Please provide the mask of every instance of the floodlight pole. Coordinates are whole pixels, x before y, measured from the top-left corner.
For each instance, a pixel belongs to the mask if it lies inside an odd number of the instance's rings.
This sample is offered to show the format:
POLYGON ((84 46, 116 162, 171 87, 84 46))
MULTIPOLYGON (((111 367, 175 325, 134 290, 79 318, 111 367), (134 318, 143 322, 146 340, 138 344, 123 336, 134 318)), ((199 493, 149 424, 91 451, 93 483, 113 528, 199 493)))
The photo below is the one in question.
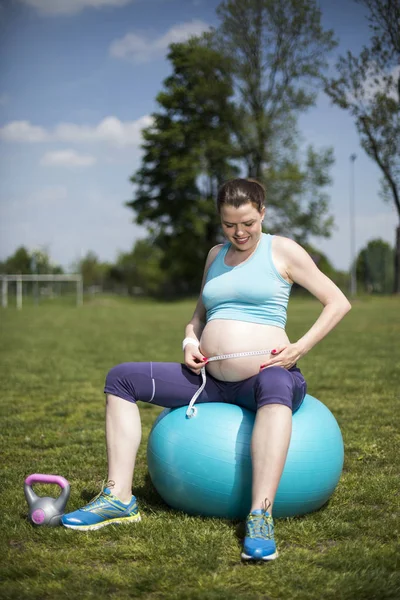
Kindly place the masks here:
POLYGON ((350 295, 355 296, 357 292, 356 262, 355 226, 355 188, 354 165, 357 155, 352 153, 350 156, 350 192, 349 196, 350 212, 350 262, 351 260, 350 271, 351 276, 350 281, 350 295))

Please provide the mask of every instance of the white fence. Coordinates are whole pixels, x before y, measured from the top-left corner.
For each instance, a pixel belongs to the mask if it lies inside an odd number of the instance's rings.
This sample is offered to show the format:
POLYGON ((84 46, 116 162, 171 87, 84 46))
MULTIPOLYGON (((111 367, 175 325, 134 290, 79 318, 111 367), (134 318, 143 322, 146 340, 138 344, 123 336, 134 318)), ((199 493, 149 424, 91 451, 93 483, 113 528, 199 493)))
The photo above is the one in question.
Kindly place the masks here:
POLYGON ((82 275, 77 274, 65 275, 5 275, 0 275, 2 294, 2 307, 7 309, 8 303, 8 282, 16 282, 16 305, 18 309, 22 309, 22 301, 23 297, 22 290, 22 282, 32 282, 36 283, 45 282, 49 283, 58 282, 76 282, 76 302, 77 306, 81 306, 83 303, 83 282, 82 275))

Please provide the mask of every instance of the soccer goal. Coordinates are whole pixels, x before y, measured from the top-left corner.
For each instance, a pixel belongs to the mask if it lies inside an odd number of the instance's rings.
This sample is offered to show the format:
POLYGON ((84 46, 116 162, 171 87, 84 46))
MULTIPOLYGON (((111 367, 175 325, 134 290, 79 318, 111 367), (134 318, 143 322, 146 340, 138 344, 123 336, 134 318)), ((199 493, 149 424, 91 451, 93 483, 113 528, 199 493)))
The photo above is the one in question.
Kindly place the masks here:
POLYGON ((2 307, 7 309, 9 296, 9 284, 15 285, 15 289, 16 307, 22 310, 23 300, 23 291, 27 284, 32 283, 32 295, 35 303, 39 303, 39 299, 42 295, 51 298, 55 297, 59 293, 60 285, 66 282, 75 284, 76 288, 76 305, 80 307, 83 303, 83 280, 82 275, 78 274, 62 275, 16 275, 8 274, 6 275, 0 275, 2 294, 2 307))

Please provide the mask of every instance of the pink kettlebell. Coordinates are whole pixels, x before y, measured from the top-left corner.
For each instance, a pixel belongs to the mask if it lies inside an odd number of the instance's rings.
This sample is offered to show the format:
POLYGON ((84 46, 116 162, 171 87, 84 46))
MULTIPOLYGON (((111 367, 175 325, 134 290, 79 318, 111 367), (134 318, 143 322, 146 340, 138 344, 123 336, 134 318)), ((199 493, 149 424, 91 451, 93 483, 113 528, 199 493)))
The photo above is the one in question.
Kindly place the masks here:
POLYGON ((42 525, 57 526, 61 524, 61 518, 64 512, 70 493, 70 487, 69 483, 64 477, 55 475, 43 474, 32 474, 25 479, 24 490, 29 509, 28 517, 32 524, 38 526, 42 525), (33 491, 32 486, 35 482, 45 484, 53 483, 61 486, 61 493, 58 498, 44 497, 40 497, 33 491))

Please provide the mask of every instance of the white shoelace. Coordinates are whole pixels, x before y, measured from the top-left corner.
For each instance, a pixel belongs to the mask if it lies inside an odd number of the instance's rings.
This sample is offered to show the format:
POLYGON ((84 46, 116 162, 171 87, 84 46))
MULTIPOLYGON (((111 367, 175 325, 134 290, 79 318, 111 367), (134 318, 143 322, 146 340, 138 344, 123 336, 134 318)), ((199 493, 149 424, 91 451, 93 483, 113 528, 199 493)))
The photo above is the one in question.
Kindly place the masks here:
MULTIPOLYGON (((209 358, 207 362, 213 362, 218 360, 222 360, 234 358, 239 358, 249 356, 253 356, 266 354, 270 354, 272 350, 259 350, 257 351, 249 351, 229 354, 225 354, 216 356, 209 358)), ((190 418, 194 417, 197 413, 197 409, 194 405, 196 401, 204 389, 206 384, 206 369, 204 365, 201 369, 202 383, 200 387, 193 396, 189 404, 186 414, 187 417, 190 418)))

